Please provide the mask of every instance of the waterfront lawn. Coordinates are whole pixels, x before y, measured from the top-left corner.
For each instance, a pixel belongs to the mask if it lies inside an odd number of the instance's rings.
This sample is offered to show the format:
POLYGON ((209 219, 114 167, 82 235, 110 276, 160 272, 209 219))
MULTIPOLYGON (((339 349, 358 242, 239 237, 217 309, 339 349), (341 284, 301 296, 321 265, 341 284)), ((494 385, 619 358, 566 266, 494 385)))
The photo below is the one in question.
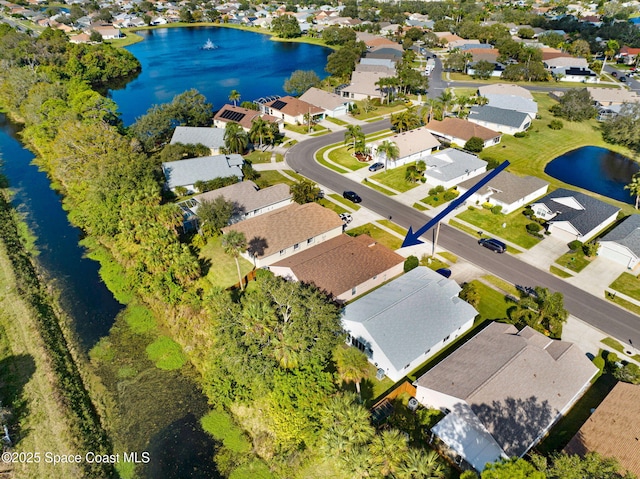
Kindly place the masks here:
POLYGON ((572 252, 570 251, 564 254, 555 261, 558 264, 574 272, 578 273, 584 269, 591 262, 593 258, 589 258, 585 256, 581 248, 576 251, 572 252))
POLYGON ((519 246, 529 249, 541 240, 528 234, 526 228, 526 224, 532 222, 522 214, 522 209, 519 209, 507 215, 501 214, 495 214, 490 211, 483 208, 469 207, 467 210, 456 216, 456 217, 477 227, 485 233, 495 235, 519 246), (501 226, 506 223, 506 228, 501 226))
POLYGON ((368 166, 368 163, 359 161, 353 156, 351 147, 350 145, 346 145, 329 151, 328 155, 328 159, 339 165, 352 171, 358 170, 368 166))
POLYGON ((403 165, 403 166, 391 169, 387 169, 387 171, 382 171, 372 176, 371 179, 385 186, 402 193, 410 190, 420 185, 422 183, 411 183, 405 179, 407 169, 409 165, 403 165))
POLYGON ((609 287, 614 290, 624 294, 633 298, 640 301, 640 280, 636 276, 626 272, 623 272, 609 287))
MULTIPOLYGON (((225 254, 221 245, 222 236, 220 235, 209 239, 207 243, 200 251, 200 261, 205 263, 208 270, 205 278, 215 287, 227 288, 239 282, 235 260, 229 255, 225 254)), ((239 259, 241 271, 243 276, 249 273, 253 269, 253 265, 248 261, 241 257, 239 259)))
POLYGON ((348 230, 346 233, 353 237, 363 234, 367 234, 379 243, 393 250, 399 249, 402 244, 402 240, 372 223, 367 223, 367 224, 348 230))

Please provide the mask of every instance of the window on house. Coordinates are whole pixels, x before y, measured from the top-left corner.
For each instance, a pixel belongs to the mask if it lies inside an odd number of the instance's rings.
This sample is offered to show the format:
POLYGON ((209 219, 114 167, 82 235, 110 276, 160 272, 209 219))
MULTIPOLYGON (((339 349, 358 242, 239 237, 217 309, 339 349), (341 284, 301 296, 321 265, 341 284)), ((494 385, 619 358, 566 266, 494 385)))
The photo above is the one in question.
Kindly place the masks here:
POLYGON ((447 336, 443 339, 443 342, 445 342, 451 337, 449 335, 447 336))
POLYGON ((352 338, 352 345, 357 348, 364 353, 366 349, 364 344, 357 339, 356 338, 352 338))
POLYGON ((307 240, 307 244, 312 244, 314 242, 314 238, 312 237, 307 240))
POLYGON ((372 279, 375 280, 377 279, 377 275, 374 275, 372 279))
POLYGON ((426 352, 425 350, 425 354, 427 354, 431 351, 430 350, 429 348, 426 352))
POLYGON ((407 364, 404 368, 404 369, 408 369, 410 366, 410 364, 407 364))
POLYGON ((355 295, 356 293, 356 287, 352 288, 352 292, 351 290, 352 295, 355 295))
POLYGON ((295 243, 293 248, 295 252, 298 248, 299 250, 299 243, 295 243))
POLYGON ((286 253, 286 249, 280 250, 280 255, 284 255, 286 253))

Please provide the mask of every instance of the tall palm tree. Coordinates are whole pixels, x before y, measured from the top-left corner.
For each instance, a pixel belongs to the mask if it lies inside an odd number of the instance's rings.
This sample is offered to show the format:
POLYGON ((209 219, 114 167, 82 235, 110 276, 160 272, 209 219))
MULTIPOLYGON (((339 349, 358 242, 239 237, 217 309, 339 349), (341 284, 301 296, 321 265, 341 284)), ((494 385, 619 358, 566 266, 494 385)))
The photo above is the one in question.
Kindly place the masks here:
POLYGON ((254 143, 259 140, 259 147, 261 148, 264 142, 265 137, 270 137, 271 131, 271 127, 269 122, 260 117, 257 117, 253 119, 249 133, 249 139, 254 143))
POLYGON ((234 89, 230 92, 229 96, 229 100, 233 102, 234 106, 236 106, 237 101, 239 101, 241 97, 240 93, 236 90, 234 89))
POLYGON ((378 155, 384 154, 385 160, 385 171, 387 168, 387 164, 388 160, 396 161, 399 157, 400 153, 399 148, 395 143, 388 140, 384 140, 379 144, 377 149, 378 155))
POLYGON ((240 124, 233 122, 228 122, 225 128, 224 139, 227 150, 231 153, 235 153, 242 154, 248 145, 248 136, 240 124))
POLYGON ((225 253, 233 257, 236 263, 237 271, 239 279, 241 290, 244 291, 244 287, 242 277, 239 261, 240 254, 245 252, 247 248, 247 242, 244 233, 233 230, 231 230, 222 237, 221 244, 225 253))
POLYGON ((346 130, 344 134, 344 143, 347 144, 352 142, 352 148, 355 148, 356 143, 360 138, 364 137, 361 127, 358 125, 347 125, 346 130))
POLYGON ((445 89, 441 94, 439 98, 443 105, 443 117, 445 117, 448 111, 448 108, 450 104, 454 97, 453 98, 453 94, 449 89, 445 89))
POLYGON ((362 380, 368 375, 369 365, 366 355, 358 349, 354 347, 349 347, 339 346, 334 356, 339 377, 343 382, 355 384, 356 390, 359 397, 361 397, 361 391, 360 384, 362 380))
POLYGON ((630 183, 623 188, 628 189, 630 193, 630 195, 635 196, 635 209, 637 209, 640 201, 640 173, 634 174, 630 183))

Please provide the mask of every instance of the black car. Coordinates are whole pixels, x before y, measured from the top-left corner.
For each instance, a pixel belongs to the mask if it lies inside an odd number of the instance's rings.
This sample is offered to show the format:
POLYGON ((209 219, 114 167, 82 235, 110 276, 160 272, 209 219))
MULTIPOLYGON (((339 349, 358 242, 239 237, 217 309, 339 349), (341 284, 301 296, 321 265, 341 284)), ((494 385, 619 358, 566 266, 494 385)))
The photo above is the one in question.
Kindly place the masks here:
POLYGON ((353 202, 354 203, 360 203, 362 200, 360 196, 356 193, 353 191, 344 191, 343 193, 343 197, 353 202))
POLYGON ((610 74, 614 77, 617 77, 618 73, 617 75, 617 72, 613 71, 615 72, 613 72, 610 74))
POLYGON ((374 172, 384 168, 384 164, 380 162, 376 162, 369 166, 368 169, 369 171, 374 172))
POLYGON ((436 272, 437 273, 445 277, 445 278, 449 278, 450 277, 452 273, 450 269, 446 268, 439 268, 441 269, 437 269, 436 272))
POLYGON ((478 243, 488 249, 497 253, 504 253, 507 248, 506 244, 498 240, 491 238, 483 238, 478 241, 478 243))
POLYGON ((626 76, 622 76, 621 78, 620 76, 620 80, 621 82, 625 82, 627 81, 627 77, 626 76))

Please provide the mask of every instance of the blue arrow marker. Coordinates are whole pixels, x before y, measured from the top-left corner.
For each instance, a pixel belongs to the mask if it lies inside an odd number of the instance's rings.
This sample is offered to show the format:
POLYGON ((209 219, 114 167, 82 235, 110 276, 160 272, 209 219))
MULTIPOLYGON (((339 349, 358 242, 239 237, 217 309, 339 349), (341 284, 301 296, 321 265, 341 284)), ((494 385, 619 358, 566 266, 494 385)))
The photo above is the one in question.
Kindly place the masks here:
POLYGON ((453 200, 449 206, 414 233, 411 225, 401 247, 411 246, 424 243, 419 238, 456 208, 463 203, 472 195, 496 176, 509 165, 509 161, 505 161, 492 170, 483 178, 466 192, 464 194, 453 200))

